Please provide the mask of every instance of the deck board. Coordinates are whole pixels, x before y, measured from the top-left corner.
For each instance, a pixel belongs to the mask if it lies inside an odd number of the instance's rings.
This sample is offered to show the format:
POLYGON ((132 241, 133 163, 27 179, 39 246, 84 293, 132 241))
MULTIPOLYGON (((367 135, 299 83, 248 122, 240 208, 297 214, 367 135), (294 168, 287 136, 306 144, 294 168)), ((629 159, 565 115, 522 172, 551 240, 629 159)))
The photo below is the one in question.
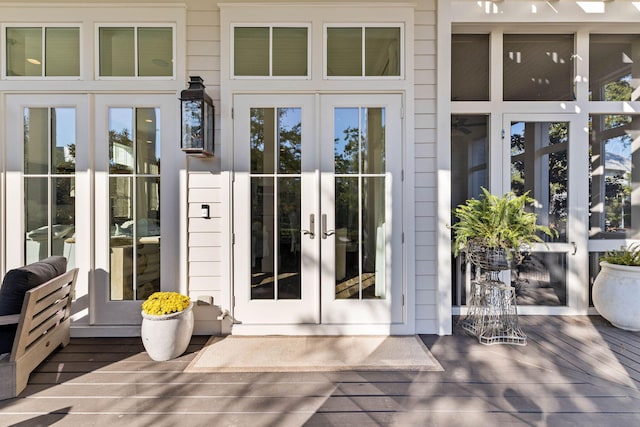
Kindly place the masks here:
POLYGON ((565 425, 596 426, 640 426, 640 333, 617 330, 599 317, 560 317, 520 316, 520 324, 529 337, 527 346, 482 345, 456 327, 452 336, 420 336, 444 368, 444 372, 398 371, 187 373, 182 372, 205 344, 208 337, 194 337, 185 355, 168 362, 154 362, 147 357, 139 338, 105 338, 73 339, 68 347, 54 353, 36 369, 21 397, 0 402, 0 425, 123 426, 328 426, 469 426, 476 427, 502 425, 548 426, 565 425))

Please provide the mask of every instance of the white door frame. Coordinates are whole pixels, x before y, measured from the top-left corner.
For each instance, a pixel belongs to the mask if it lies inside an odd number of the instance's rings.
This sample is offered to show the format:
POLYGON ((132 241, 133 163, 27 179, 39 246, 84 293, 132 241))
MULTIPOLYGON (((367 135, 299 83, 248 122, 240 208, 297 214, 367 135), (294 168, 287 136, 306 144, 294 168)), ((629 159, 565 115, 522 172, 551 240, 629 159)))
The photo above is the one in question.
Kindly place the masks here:
MULTIPOLYGON (((406 307, 403 303, 405 293, 402 233, 403 225, 402 182, 403 138, 401 113, 403 97, 399 94, 339 95, 305 94, 295 95, 258 95, 243 94, 234 96, 234 235, 234 297, 235 301, 233 334, 343 334, 347 333, 368 334, 402 333, 407 329, 406 307), (247 125, 239 122, 248 121, 248 109, 252 107, 290 107, 298 105, 312 108, 311 116, 303 115, 312 125, 302 129, 309 133, 314 150, 314 157, 303 161, 303 194, 317 195, 319 188, 329 188, 318 196, 308 198, 309 202, 302 210, 301 219, 302 229, 307 227, 311 213, 315 215, 315 239, 303 236, 303 244, 322 257, 322 269, 311 276, 307 265, 302 269, 310 275, 304 280, 303 287, 313 284, 316 289, 307 290, 310 299, 301 312, 293 307, 289 313, 284 312, 300 300, 279 302, 250 299, 248 287, 242 285, 248 280, 247 261, 250 257, 250 230, 243 219, 250 211, 250 186, 248 150, 241 145, 248 138, 247 125), (333 207, 333 106, 372 106, 385 108, 387 143, 394 142, 387 151, 387 194, 396 198, 386 197, 388 216, 393 209, 392 219, 387 229, 386 266, 396 266, 394 270, 386 268, 387 299, 354 301, 335 299, 335 275, 329 266, 334 265, 335 235, 322 239, 322 216, 327 213, 325 207, 333 207), (323 157, 321 147, 331 147, 323 157), (292 318, 305 319, 295 323, 292 318)), ((327 229, 333 228, 333 215, 328 214, 327 229)))

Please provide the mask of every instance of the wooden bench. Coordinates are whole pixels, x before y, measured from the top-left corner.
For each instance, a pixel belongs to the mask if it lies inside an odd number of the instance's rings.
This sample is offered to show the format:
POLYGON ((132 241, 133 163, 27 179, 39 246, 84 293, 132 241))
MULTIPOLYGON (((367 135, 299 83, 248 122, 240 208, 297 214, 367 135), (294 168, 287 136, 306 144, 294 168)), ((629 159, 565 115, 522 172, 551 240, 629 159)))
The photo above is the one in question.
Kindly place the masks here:
POLYGON ((0 361, 0 400, 15 397, 25 389, 31 372, 47 357, 60 346, 64 347, 69 343, 70 335, 70 323, 71 305, 78 269, 75 268, 25 292, 21 314, 0 316, 0 325, 6 325, 17 324, 17 330, 10 356, 0 361))

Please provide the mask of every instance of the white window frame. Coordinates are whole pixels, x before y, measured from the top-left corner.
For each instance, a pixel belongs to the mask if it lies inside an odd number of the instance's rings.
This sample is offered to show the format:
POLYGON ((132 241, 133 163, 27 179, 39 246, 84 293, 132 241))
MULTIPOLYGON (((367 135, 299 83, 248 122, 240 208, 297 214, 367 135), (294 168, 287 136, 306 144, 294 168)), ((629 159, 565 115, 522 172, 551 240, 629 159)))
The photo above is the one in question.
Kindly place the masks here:
POLYGON ((0 53, 2 56, 1 64, 2 64, 1 76, 2 80, 83 80, 83 32, 82 25, 78 24, 64 23, 26 23, 7 23, 0 26, 1 31, 0 38, 0 53), (8 28, 40 28, 42 32, 41 52, 42 56, 42 70, 40 76, 7 76, 7 64, 8 66, 6 43, 6 32, 8 28), (46 28, 77 28, 79 31, 79 49, 78 53, 79 65, 79 74, 76 76, 48 76, 45 74, 46 66, 46 28))
POLYGON ((95 79, 105 81, 118 81, 136 79, 134 80, 161 81, 172 81, 176 80, 177 68, 176 69, 177 55, 177 41, 176 37, 177 29, 175 23, 163 23, 96 23, 95 28, 94 63, 95 79), (135 53, 134 60, 134 66, 135 74, 132 76, 100 76, 100 28, 133 28, 134 32, 134 49, 135 53), (172 76, 138 76, 138 63, 139 59, 138 40, 138 28, 172 28, 172 54, 173 58, 172 65, 172 76))
POLYGON ((379 23, 372 23, 355 22, 351 23, 325 23, 323 27, 323 79, 328 80, 405 80, 405 69, 404 65, 405 59, 405 32, 404 23, 383 22, 379 23), (399 56, 400 73, 396 76, 365 76, 366 59, 365 42, 365 31, 369 28, 400 28, 400 43, 399 56), (362 32, 362 43, 361 74, 357 76, 328 76, 327 72, 328 56, 328 28, 360 28, 362 32))
POLYGON ((311 68, 312 66, 311 60, 312 52, 312 27, 310 23, 235 23, 230 26, 230 71, 230 78, 237 80, 253 80, 257 79, 274 80, 311 80, 312 76, 311 68), (265 76, 255 75, 257 76, 239 76, 235 74, 234 63, 235 65, 235 28, 246 28, 248 27, 261 28, 269 28, 269 75, 265 76), (307 28, 307 74, 299 76, 273 76, 273 28, 307 28))

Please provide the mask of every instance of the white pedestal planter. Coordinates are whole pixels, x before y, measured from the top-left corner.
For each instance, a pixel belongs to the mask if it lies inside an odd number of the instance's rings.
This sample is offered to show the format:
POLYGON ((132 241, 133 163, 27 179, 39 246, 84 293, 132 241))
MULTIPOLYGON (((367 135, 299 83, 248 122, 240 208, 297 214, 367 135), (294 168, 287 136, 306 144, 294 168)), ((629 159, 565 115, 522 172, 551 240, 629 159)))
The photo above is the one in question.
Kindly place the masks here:
POLYGON ((601 315, 615 326, 622 329, 633 331, 640 331, 640 267, 611 264, 604 261, 600 263, 601 269, 594 282, 592 293, 593 302, 595 307, 601 315))
POLYGON ((158 316, 154 315, 149 315, 142 312, 143 319, 141 329, 141 335, 144 347, 148 354, 153 360, 160 361, 166 361, 177 357, 183 354, 186 350, 192 336, 194 324, 193 309, 193 302, 186 309, 181 312, 158 316))

